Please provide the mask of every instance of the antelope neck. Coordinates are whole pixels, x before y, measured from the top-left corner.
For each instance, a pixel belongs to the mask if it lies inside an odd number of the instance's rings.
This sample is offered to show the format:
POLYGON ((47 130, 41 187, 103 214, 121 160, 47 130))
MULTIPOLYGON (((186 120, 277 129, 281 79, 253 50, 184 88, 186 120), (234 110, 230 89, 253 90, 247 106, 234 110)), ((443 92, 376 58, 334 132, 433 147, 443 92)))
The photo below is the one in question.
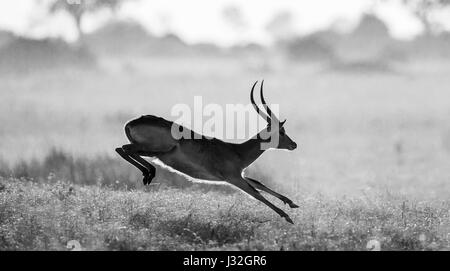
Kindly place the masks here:
POLYGON ((270 139, 262 139, 259 132, 257 135, 250 139, 240 144, 236 144, 236 151, 239 155, 241 158, 243 162, 243 168, 247 167, 249 165, 255 161, 258 157, 264 153, 265 149, 262 149, 262 148, 261 144, 265 142, 269 142, 270 139))

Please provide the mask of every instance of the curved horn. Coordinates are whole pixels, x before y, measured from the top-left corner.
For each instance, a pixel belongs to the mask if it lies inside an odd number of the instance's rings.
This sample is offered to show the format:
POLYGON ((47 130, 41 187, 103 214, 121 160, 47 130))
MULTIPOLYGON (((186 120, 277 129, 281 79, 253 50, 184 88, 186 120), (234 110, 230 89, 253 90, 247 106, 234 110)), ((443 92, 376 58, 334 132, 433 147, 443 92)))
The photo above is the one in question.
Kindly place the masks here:
POLYGON ((280 123, 279 119, 274 115, 264 99, 263 92, 263 86, 264 80, 262 80, 260 90, 260 94, 262 103, 266 111, 270 117, 270 118, 274 120, 275 122, 280 123))
POLYGON ((250 97, 251 102, 257 113, 262 117, 268 122, 270 121, 270 117, 263 112, 256 104, 254 100, 253 95, 254 89, 258 81, 256 81, 253 86, 251 90, 250 97))

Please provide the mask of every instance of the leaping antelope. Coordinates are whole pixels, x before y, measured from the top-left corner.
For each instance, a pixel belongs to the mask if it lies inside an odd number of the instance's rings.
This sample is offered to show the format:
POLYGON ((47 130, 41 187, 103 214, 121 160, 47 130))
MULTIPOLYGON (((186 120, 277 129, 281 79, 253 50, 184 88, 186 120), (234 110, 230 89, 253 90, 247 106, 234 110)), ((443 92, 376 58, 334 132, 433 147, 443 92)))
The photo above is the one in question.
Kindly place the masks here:
POLYGON ((250 100, 257 113, 267 121, 267 126, 251 139, 239 144, 228 143, 215 138, 209 139, 202 136, 198 137, 176 139, 172 136, 171 129, 174 124, 178 128, 187 131, 194 135, 193 131, 177 124, 159 117, 148 115, 132 120, 125 125, 125 132, 131 144, 127 144, 115 149, 118 154, 142 172, 144 185, 150 184, 155 175, 157 169, 141 156, 157 158, 166 165, 175 170, 197 179, 212 181, 224 181, 239 188, 265 204, 293 225, 291 218, 283 211, 264 198, 258 190, 264 191, 278 198, 293 209, 299 207, 288 198, 274 191, 255 179, 244 176, 243 171, 259 157, 265 150, 260 145, 269 142, 274 135, 279 137, 278 144, 273 148, 293 150, 298 146, 286 133, 284 127, 285 121, 280 122, 265 102, 263 94, 263 81, 261 82, 260 93, 262 103, 266 113, 261 110, 254 101, 253 95, 254 89, 258 81, 253 84, 250 94, 250 100))

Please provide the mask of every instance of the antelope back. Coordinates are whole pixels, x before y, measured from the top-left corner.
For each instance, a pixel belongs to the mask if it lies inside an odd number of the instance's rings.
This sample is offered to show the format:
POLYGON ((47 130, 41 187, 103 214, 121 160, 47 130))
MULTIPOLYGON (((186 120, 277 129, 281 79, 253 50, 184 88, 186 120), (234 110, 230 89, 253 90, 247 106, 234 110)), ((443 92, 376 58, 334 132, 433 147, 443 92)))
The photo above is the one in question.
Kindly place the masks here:
POLYGON ((146 115, 128 122, 125 126, 125 131, 128 138, 131 143, 138 144, 146 147, 146 149, 154 151, 159 150, 165 150, 170 149, 177 144, 177 140, 172 137, 171 130, 173 123, 162 118, 150 115, 146 115))

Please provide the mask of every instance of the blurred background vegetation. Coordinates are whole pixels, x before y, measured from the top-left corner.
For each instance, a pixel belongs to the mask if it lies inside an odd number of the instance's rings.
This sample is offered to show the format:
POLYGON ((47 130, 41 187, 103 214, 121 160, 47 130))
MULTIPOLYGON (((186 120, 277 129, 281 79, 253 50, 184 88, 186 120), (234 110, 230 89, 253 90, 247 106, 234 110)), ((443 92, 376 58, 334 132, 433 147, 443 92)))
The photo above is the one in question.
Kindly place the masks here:
MULTIPOLYGON (((356 26, 346 31, 341 30, 338 22, 308 34, 298 34, 293 27, 294 15, 288 10, 274 11, 265 28, 266 35, 273 41, 269 44, 241 42, 228 46, 204 42, 198 43, 186 42, 175 33, 155 34, 135 20, 120 18, 116 15, 126 1, 62 1, 40 1, 49 16, 62 13, 71 18, 78 37, 76 41, 69 42, 60 38, 33 38, 5 30, 0 30, 0 175, 46 182, 62 180, 79 184, 90 184, 134 188, 142 186, 140 173, 114 153, 114 148, 127 143, 122 127, 127 120, 145 114, 159 115, 171 120, 170 109, 176 103, 192 104, 194 95, 201 95, 206 103, 231 104, 248 103, 249 88, 256 79, 266 78, 269 102, 280 104, 282 118, 287 117, 287 132, 301 146, 295 153, 269 152, 249 169, 250 174, 285 191, 313 190, 325 193, 353 193, 375 188, 428 196, 449 196, 450 127, 448 120, 450 113, 449 77, 450 67, 450 34, 432 15, 435 11, 448 8, 450 0, 421 0, 400 2, 423 24, 423 32, 409 40, 400 40, 392 37, 386 23, 374 11, 376 7, 384 5, 390 1, 375 1, 364 13, 356 26), (110 11, 110 18, 99 28, 87 33, 83 28, 84 17, 105 10, 110 11)), ((221 18, 243 41, 248 31, 248 20, 238 6, 232 5, 223 8, 221 18)), ((185 178, 159 168, 155 186, 192 187, 185 178)), ((197 185, 203 189, 218 189, 202 185, 197 185)))

